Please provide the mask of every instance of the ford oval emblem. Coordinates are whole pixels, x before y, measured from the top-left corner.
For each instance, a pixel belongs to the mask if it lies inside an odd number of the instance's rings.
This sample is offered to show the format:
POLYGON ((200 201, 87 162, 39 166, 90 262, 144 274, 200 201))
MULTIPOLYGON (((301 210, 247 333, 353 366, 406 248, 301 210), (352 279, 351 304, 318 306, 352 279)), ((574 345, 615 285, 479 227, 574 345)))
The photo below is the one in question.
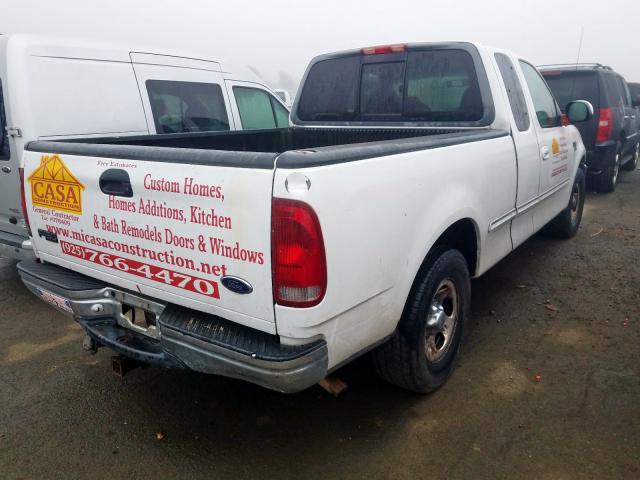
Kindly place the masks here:
POLYGON ((248 294, 252 293, 253 289, 252 285, 248 282, 241 278, 233 276, 223 276, 221 280, 222 285, 229 290, 235 293, 242 294, 248 294))

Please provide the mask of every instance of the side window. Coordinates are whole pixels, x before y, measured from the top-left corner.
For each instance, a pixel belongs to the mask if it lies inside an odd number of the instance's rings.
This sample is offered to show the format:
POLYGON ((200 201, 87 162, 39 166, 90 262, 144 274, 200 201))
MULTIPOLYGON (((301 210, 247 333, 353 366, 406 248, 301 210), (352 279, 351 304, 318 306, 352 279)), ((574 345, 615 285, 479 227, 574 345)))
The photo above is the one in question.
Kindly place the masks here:
POLYGON ((560 113, 555 100, 546 83, 535 67, 524 61, 519 61, 530 92, 538 121, 542 128, 548 128, 562 125, 560 113))
POLYGON ((229 123, 223 95, 220 85, 209 83, 187 82, 156 80, 146 80, 146 86, 157 133, 175 133, 213 131, 224 131, 229 130, 229 123))
POLYGON ((619 82, 622 90, 623 95, 623 101, 626 107, 632 107, 632 97, 626 82, 622 77, 618 77, 619 82))
POLYGON ((9 140, 7 130, 6 131, 7 124, 5 112, 3 96, 2 85, 0 80, 0 160, 10 160, 9 140))
POLYGON ((605 83, 610 106, 615 107, 619 107, 623 106, 623 96, 620 84, 617 77, 611 73, 607 73, 605 76, 605 83))
POLYGON ((263 90, 255 88, 234 86, 233 89, 237 104, 243 129, 271 129, 288 127, 288 111, 281 106, 270 94, 263 90))
POLYGON ((512 62, 507 55, 500 53, 496 53, 495 58, 502 76, 506 88, 509 101, 517 127, 519 131, 525 131, 529 129, 530 125, 530 120, 525 98, 519 78, 512 62))

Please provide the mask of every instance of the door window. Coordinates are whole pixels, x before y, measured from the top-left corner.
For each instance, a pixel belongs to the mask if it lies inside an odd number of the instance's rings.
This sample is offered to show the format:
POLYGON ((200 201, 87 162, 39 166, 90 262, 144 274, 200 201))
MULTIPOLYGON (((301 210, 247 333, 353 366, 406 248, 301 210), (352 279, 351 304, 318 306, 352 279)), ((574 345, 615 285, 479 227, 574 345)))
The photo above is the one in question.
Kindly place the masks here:
POLYGON ((517 127, 519 131, 525 131, 529 129, 530 121, 525 98, 520 81, 515 70, 513 63, 507 55, 500 53, 496 53, 495 57, 506 87, 509 101, 517 127))
POLYGON ((8 133, 6 129, 7 125, 3 96, 2 85, 0 80, 0 160, 10 160, 9 142, 8 133))
POLYGON ((535 67, 524 61, 519 61, 532 98, 533 104, 536 111, 536 116, 541 127, 546 128, 562 126, 561 115, 555 100, 546 83, 535 67))
POLYGON ((156 132, 165 134, 189 132, 216 131, 224 131, 229 130, 229 123, 221 87, 217 84, 207 83, 155 80, 147 80, 146 84, 155 126, 156 132))
POLYGON ((242 87, 234 86, 233 90, 236 100, 241 121, 242 128, 246 130, 253 129, 266 129, 283 128, 288 127, 288 111, 273 97, 265 91, 260 89, 247 87, 242 87))

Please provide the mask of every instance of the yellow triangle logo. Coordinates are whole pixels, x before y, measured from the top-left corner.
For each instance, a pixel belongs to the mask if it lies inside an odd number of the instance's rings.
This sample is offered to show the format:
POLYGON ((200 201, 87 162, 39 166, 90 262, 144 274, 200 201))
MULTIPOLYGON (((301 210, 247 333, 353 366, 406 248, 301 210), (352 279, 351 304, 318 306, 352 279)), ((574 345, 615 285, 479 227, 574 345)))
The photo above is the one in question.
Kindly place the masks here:
POLYGON ((29 176, 27 180, 31 187, 32 204, 76 214, 82 214, 82 193, 85 187, 72 173, 58 154, 52 155, 42 155, 40 164, 29 176))

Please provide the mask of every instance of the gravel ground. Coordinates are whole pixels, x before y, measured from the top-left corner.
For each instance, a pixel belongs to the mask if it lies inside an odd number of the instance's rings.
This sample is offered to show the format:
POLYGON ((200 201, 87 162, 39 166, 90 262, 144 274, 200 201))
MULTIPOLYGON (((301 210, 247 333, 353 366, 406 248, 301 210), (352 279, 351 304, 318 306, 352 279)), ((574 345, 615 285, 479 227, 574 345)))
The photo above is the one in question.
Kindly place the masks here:
POLYGON ((341 370, 338 375, 351 386, 348 392, 336 400, 317 387, 288 397, 237 381, 151 367, 134 370, 122 380, 110 372, 109 352, 103 349, 94 357, 81 353, 81 328, 29 294, 18 279, 14 263, 0 258, 0 476, 7 479, 58 478, 367 478, 416 479, 433 475, 450 479, 481 479, 520 478, 545 479, 640 479, 640 198, 640 171, 624 174, 615 194, 588 196, 582 228, 572 241, 555 241, 537 235, 473 284, 472 316, 455 373, 444 387, 432 395, 419 396, 391 388, 376 378, 366 356, 341 370))

